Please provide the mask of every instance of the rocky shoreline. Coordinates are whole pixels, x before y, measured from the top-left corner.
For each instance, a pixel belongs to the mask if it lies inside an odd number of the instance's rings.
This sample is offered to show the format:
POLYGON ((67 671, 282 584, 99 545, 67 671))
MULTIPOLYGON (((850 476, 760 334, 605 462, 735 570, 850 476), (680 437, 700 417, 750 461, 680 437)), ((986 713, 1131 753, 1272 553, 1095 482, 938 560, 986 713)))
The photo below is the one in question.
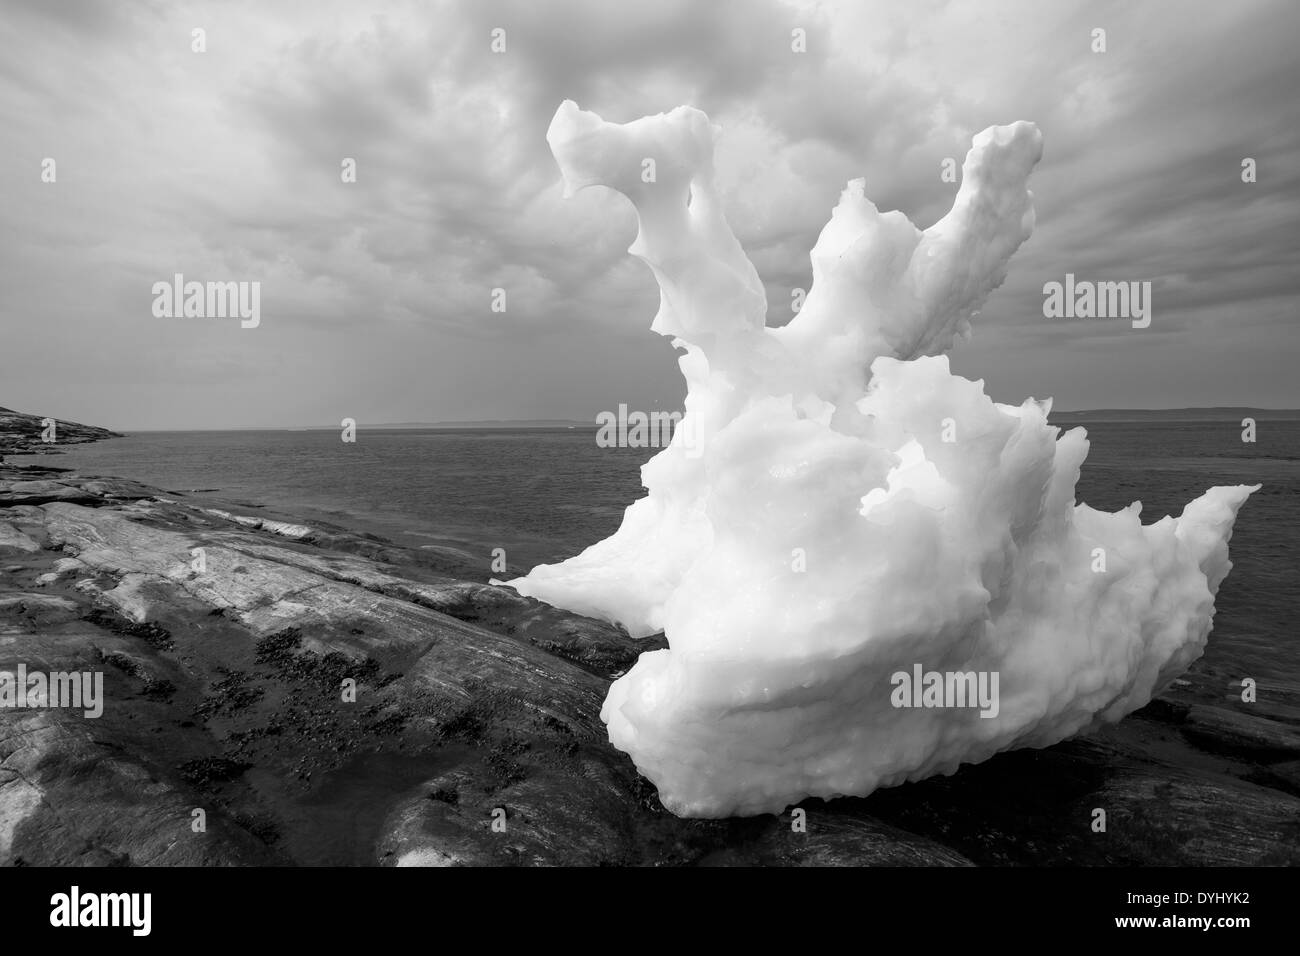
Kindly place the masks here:
POLYGON ((398 547, 378 537, 251 507, 237 512, 191 495, 2 457, 57 452, 58 443, 101 440, 115 433, 60 421, 56 445, 42 444, 40 419, 0 409, 0 669, 103 672, 107 704, 98 720, 74 710, 0 708, 0 860, 9 865, 999 865, 1300 864, 1300 687, 1263 683, 1256 704, 1240 703, 1223 676, 1196 665, 1185 680, 1122 723, 1048 749, 1007 753, 954 775, 877 792, 868 798, 805 802, 806 833, 792 828, 792 814, 725 821, 678 820, 660 808, 654 789, 608 741, 598 714, 609 683, 662 638, 638 643, 617 627, 555 609, 488 583, 488 560, 398 547), (1106 832, 1092 829, 1097 808, 1106 810, 1106 832), (355 702, 339 691, 345 680, 355 681, 355 702))
POLYGON ((43 423, 49 419, 17 412, 0 407, 0 459, 6 454, 58 454, 61 445, 87 443, 123 436, 107 429, 73 422, 57 421, 52 442, 45 442, 42 437, 46 429, 43 423))

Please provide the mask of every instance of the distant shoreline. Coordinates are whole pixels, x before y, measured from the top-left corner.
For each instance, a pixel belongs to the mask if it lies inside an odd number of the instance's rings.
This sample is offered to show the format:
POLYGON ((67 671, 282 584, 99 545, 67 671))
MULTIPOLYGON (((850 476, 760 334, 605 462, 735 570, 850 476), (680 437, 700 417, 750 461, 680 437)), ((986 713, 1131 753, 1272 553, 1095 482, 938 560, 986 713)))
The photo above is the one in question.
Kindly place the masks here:
MULTIPOLYGON (((1097 409, 1070 411, 1052 410, 1048 423, 1057 426, 1093 423, 1140 423, 1239 422, 1248 417, 1260 421, 1300 421, 1300 409, 1217 407, 1154 409, 1097 409)), ((539 431, 596 430, 600 427, 594 418, 590 420, 542 419, 530 420, 486 420, 358 424, 358 428, 370 431, 437 431, 532 430, 539 431)), ((289 426, 247 426, 184 428, 120 428, 112 432, 95 426, 86 426, 60 419, 61 426, 68 426, 80 442, 127 436, 134 433, 304 432, 315 431, 338 432, 340 425, 289 426)), ((37 416, 0 409, 0 430, 12 438, 18 437, 4 425, 12 426, 25 419, 28 446, 34 444, 39 432, 37 416)), ((8 453, 16 453, 18 448, 9 448, 8 453)))
MULTIPOLYGON (((1260 421, 1300 421, 1300 409, 1280 409, 1241 407, 1217 408, 1139 409, 1098 409, 1074 411, 1053 411, 1049 416, 1049 424, 1060 425, 1087 423, 1220 422, 1240 422, 1242 418, 1250 417, 1260 421)), ((493 420, 454 422, 358 424, 358 428, 370 431, 389 431, 550 430, 597 430, 600 425, 594 420, 493 420)), ((339 425, 319 426, 238 426, 215 428, 148 428, 120 429, 125 433, 283 431, 339 431, 339 425)))
POLYGON ((1049 416, 1049 422, 1056 423, 1079 421, 1110 422, 1238 422, 1247 417, 1265 421, 1289 421, 1300 420, 1300 410, 1245 407, 1209 407, 1204 408, 1148 409, 1099 409, 1075 411, 1053 411, 1049 416))
MULTIPOLYGON (((475 422, 454 422, 394 424, 367 424, 361 421, 357 426, 358 430, 375 431, 460 430, 552 430, 587 429, 596 430, 599 426, 594 422, 553 422, 547 421, 533 422, 522 421, 497 423, 475 422)), ((275 432, 340 431, 340 426, 237 426, 221 428, 150 428, 126 429, 126 433, 207 432, 227 432, 264 431, 275 432)))

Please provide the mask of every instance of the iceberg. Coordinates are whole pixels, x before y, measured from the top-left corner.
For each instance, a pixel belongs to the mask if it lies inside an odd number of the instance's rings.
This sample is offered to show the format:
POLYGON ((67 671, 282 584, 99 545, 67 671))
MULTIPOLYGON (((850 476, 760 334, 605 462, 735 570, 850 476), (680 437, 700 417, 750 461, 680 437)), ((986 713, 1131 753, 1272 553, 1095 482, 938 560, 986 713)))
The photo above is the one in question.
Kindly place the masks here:
POLYGON ((1029 122, 992 127, 974 137, 951 212, 922 232, 902 212, 879 212, 859 179, 849 183, 810 253, 814 280, 800 311, 785 327, 767 327, 765 288, 724 218, 712 168, 716 126, 692 107, 616 125, 565 101, 546 134, 568 194, 597 184, 621 191, 635 206, 640 230, 629 251, 650 266, 662 293, 651 329, 673 340, 688 390, 681 429, 641 471, 647 495, 629 506, 618 532, 571 559, 505 583, 552 605, 621 624, 637 638, 663 631, 669 648, 647 652, 611 686, 601 711, 612 745, 628 753, 672 813, 700 818, 777 813, 805 798, 855 795, 954 770, 1011 748, 1045 747, 1139 709, 1200 656, 1211 629, 1216 592, 1231 566, 1227 548, 1237 510, 1258 486, 1214 487, 1173 516, 1143 526, 1138 502, 1113 515, 1075 501, 1075 486, 1089 446, 1085 431, 1049 426, 1050 400, 999 405, 976 382, 952 374, 945 353, 961 338, 1035 224, 1029 176, 1041 155, 1042 134, 1029 122))

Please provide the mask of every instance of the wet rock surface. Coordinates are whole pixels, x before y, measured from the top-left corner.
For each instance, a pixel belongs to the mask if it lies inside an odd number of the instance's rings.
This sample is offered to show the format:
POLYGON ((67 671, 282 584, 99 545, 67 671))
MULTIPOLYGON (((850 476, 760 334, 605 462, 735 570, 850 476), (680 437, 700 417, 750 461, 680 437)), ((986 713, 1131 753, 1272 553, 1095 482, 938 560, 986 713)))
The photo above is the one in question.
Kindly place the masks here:
POLYGON ((654 789, 607 740, 599 712, 610 681, 663 638, 637 642, 617 627, 557 610, 489 583, 488 559, 397 547, 371 535, 300 523, 291 515, 238 513, 200 497, 11 461, 0 465, 0 670, 102 671, 104 714, 95 720, 73 709, 0 708, 0 860, 9 865, 328 864, 393 865, 651 865, 1300 864, 1300 687, 1260 684, 1256 703, 1244 703, 1231 677, 1194 668, 1187 680, 1123 723, 1042 751, 1011 752, 947 777, 880 791, 865 799, 807 800, 797 813, 727 821, 681 821, 660 808, 654 789), (1104 833, 1095 829, 1098 808, 1106 812, 1104 833))

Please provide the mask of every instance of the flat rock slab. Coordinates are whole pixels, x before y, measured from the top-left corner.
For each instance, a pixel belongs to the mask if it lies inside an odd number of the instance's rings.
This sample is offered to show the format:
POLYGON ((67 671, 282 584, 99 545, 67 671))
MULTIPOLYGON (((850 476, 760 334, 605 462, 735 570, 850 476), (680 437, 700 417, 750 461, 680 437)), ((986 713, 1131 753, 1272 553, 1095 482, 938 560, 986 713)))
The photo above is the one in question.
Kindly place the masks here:
POLYGON ((42 548, 38 543, 11 523, 4 521, 0 521, 0 553, 16 551, 29 553, 38 551, 42 548))

